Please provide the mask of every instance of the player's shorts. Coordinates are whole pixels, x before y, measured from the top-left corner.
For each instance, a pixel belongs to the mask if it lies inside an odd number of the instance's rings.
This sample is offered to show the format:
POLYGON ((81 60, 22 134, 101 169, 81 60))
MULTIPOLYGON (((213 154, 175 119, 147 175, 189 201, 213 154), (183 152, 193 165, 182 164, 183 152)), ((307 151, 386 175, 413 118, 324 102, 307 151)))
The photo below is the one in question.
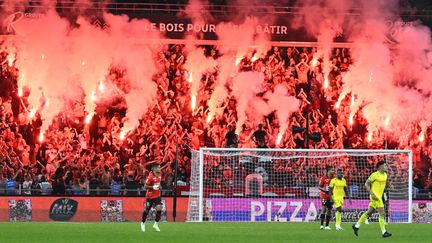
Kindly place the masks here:
POLYGON ((344 199, 342 198, 334 198, 334 207, 336 208, 343 207, 344 205, 344 199))
POLYGON ((322 201, 322 207, 326 207, 328 209, 332 209, 333 207, 333 202, 329 199, 321 199, 322 201))
POLYGON ((159 198, 146 199, 146 208, 150 208, 154 207, 158 205, 162 205, 162 202, 161 197, 157 197, 159 198))
POLYGON ((384 208, 384 204, 382 200, 383 199, 374 200, 372 198, 369 204, 369 207, 371 207, 375 209, 380 208, 384 208))

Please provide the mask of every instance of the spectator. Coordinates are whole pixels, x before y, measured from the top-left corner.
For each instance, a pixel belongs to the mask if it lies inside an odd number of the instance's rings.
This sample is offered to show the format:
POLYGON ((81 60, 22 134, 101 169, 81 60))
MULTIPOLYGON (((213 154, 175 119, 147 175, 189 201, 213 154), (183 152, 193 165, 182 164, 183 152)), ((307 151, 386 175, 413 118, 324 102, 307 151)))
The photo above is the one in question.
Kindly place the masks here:
POLYGON ((31 191, 32 183, 31 178, 28 174, 27 176, 26 174, 25 179, 22 185, 22 194, 27 195, 31 195, 31 191))
POLYGON ((111 187, 110 195, 120 195, 120 191, 122 188, 122 182, 120 177, 116 177, 112 180, 111 187))
POLYGON ((99 137, 99 121, 100 123, 99 115, 96 114, 95 116, 94 114, 90 122, 89 129, 89 136, 90 134, 89 141, 89 146, 90 148, 94 148, 98 145, 97 144, 99 137))
POLYGON ((142 188, 142 185, 141 185, 135 181, 132 177, 132 175, 128 175, 127 177, 127 181, 125 185, 125 190, 126 188, 125 195, 131 196, 129 195, 138 195, 138 190, 142 188))
POLYGON ((52 184, 47 181, 45 176, 41 176, 40 184, 39 182, 37 185, 37 189, 39 189, 41 195, 47 195, 51 194, 52 190, 52 184))
POLYGON ((238 136, 239 135, 235 134, 234 129, 230 124, 228 127, 228 132, 226 133, 225 140, 225 147, 228 148, 237 148, 238 146, 238 136))
POLYGON ((6 195, 16 195, 17 183, 12 175, 12 174, 9 173, 7 179, 6 184, 5 182, 5 187, 6 195))
POLYGON ((80 183, 80 179, 74 179, 73 184, 71 190, 73 195, 84 195, 85 191, 85 187, 84 189, 80 183))
POLYGON ((83 194, 88 195, 89 193, 89 183, 86 177, 87 176, 81 176, 79 180, 79 186, 81 189, 83 194))
POLYGON ((268 148, 268 136, 267 132, 263 129, 263 125, 262 124, 258 124, 258 130, 255 131, 252 135, 252 139, 255 143, 258 149, 259 148, 268 148))
POLYGON ((58 177, 53 184, 53 194, 56 195, 65 195, 66 191, 66 185, 63 179, 63 177, 58 177))
POLYGON ((97 174, 93 174, 90 179, 89 184, 90 195, 99 195, 100 183, 98 179, 98 175, 97 174))
POLYGON ((108 194, 108 189, 109 191, 112 179, 112 176, 107 165, 103 166, 103 167, 100 184, 100 188, 101 188, 104 195, 107 194, 108 194))

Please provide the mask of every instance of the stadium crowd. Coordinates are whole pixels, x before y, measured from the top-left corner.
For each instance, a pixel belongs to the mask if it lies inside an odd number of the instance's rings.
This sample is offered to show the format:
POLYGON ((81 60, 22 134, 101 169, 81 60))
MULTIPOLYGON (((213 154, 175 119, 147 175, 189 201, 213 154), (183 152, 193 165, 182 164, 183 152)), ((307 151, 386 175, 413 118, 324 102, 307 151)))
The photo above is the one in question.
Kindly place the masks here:
MULTIPOLYGON (((27 109, 27 94, 19 95, 17 84, 18 70, 7 62, 7 53, 1 54, 0 96, 0 194, 16 194, 19 190, 23 194, 86 194, 137 195, 142 189, 151 163, 160 163, 162 167, 163 189, 170 189, 174 179, 174 160, 178 154, 178 180, 183 186, 188 184, 191 171, 191 150, 203 147, 260 147, 305 148, 305 133, 293 133, 288 129, 279 145, 275 143, 280 124, 274 112, 257 124, 247 121, 237 136, 233 130, 237 118, 235 97, 231 96, 224 103, 224 115, 207 122, 208 106, 207 102, 214 89, 218 73, 217 69, 204 75, 197 97, 197 109, 191 110, 188 73, 184 66, 188 54, 183 45, 170 45, 162 49, 154 58, 160 72, 153 78, 158 86, 157 100, 141 120, 139 126, 123 140, 119 138, 126 110, 125 100, 120 97, 107 103, 99 104, 91 121, 86 125, 83 103, 78 100, 58 115, 46 133, 43 141, 38 141, 42 120, 38 113, 30 120, 27 109)), ((320 62, 314 63, 315 48, 273 47, 265 56, 252 61, 252 53, 241 60, 238 66, 240 71, 257 70, 265 75, 263 93, 281 84, 287 87, 290 95, 295 96, 301 101, 301 108, 290 116, 289 129, 293 125, 305 127, 308 115, 310 132, 319 132, 323 139, 318 142, 310 142, 308 147, 321 149, 364 148, 371 149, 398 148, 398 140, 379 134, 368 142, 367 123, 360 111, 355 115, 355 124, 349 125, 349 112, 350 94, 343 100, 338 110, 334 108, 342 87, 342 73, 348 70, 352 61, 348 49, 334 49, 331 59, 331 71, 329 77, 329 88, 323 88, 324 78, 320 62)), ((414 150, 414 185, 421 192, 426 192, 431 198, 432 180, 431 166, 432 148, 429 143, 432 137, 428 137, 421 144, 413 133, 407 148, 414 150)), ((286 178, 282 180, 269 179, 269 186, 283 187, 294 185, 294 181, 306 181, 304 165, 293 163, 278 162, 271 168, 264 168, 271 178, 286 178)), ((244 177, 248 172, 239 172, 227 165, 217 163, 207 167, 214 178, 205 178, 218 186, 233 186, 233 175, 244 177)), ((125 84, 124 71, 113 66, 107 79, 119 88, 125 84)), ((359 166, 346 163, 346 172, 361 177, 353 181, 361 181, 371 171, 363 170, 359 166)), ((313 162, 310 166, 309 183, 317 183, 324 165, 313 162)), ((220 56, 214 46, 204 46, 207 55, 216 59, 220 56)), ((413 130, 419 131, 419 127, 413 126, 413 130)))

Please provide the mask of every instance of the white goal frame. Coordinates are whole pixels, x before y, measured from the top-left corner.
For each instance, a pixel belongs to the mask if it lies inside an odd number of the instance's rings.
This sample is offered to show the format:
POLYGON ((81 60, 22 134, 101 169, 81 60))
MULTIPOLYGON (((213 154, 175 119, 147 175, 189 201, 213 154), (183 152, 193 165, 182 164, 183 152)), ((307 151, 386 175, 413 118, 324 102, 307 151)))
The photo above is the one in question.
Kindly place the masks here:
MULTIPOLYGON (((198 208, 199 206, 198 214, 199 220, 194 222, 204 222, 204 157, 205 152, 220 152, 224 151, 229 152, 264 152, 268 151, 275 152, 308 153, 320 152, 333 153, 367 153, 383 155, 388 154, 404 153, 408 155, 408 212, 408 223, 412 223, 412 204, 413 164, 413 154, 411 150, 380 150, 358 149, 283 149, 277 148, 273 149, 253 148, 200 148, 199 153, 199 183, 198 208)), ((192 195, 192 191, 190 195, 192 195)))

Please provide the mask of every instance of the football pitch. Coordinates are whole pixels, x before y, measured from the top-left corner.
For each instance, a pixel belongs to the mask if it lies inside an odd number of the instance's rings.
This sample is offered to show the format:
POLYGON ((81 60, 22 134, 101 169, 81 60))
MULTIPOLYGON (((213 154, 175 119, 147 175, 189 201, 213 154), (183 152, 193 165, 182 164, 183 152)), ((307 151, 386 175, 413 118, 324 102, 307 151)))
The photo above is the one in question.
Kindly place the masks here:
POLYGON ((0 223, 0 242, 45 242, 105 242, 121 243, 132 242, 183 242, 187 243, 196 242, 248 242, 318 242, 322 243, 341 242, 347 243, 352 242, 366 243, 379 242, 395 242, 432 243, 432 224, 392 224, 387 226, 388 230, 394 234, 391 238, 382 239, 380 232, 377 222, 362 226, 358 238, 352 233, 351 224, 343 224, 345 231, 335 231, 333 223, 331 231, 318 230, 318 223, 170 223, 160 223, 161 232, 154 232, 151 222, 147 223, 147 233, 141 233, 139 223, 58 223, 54 222, 42 223, 0 223))

